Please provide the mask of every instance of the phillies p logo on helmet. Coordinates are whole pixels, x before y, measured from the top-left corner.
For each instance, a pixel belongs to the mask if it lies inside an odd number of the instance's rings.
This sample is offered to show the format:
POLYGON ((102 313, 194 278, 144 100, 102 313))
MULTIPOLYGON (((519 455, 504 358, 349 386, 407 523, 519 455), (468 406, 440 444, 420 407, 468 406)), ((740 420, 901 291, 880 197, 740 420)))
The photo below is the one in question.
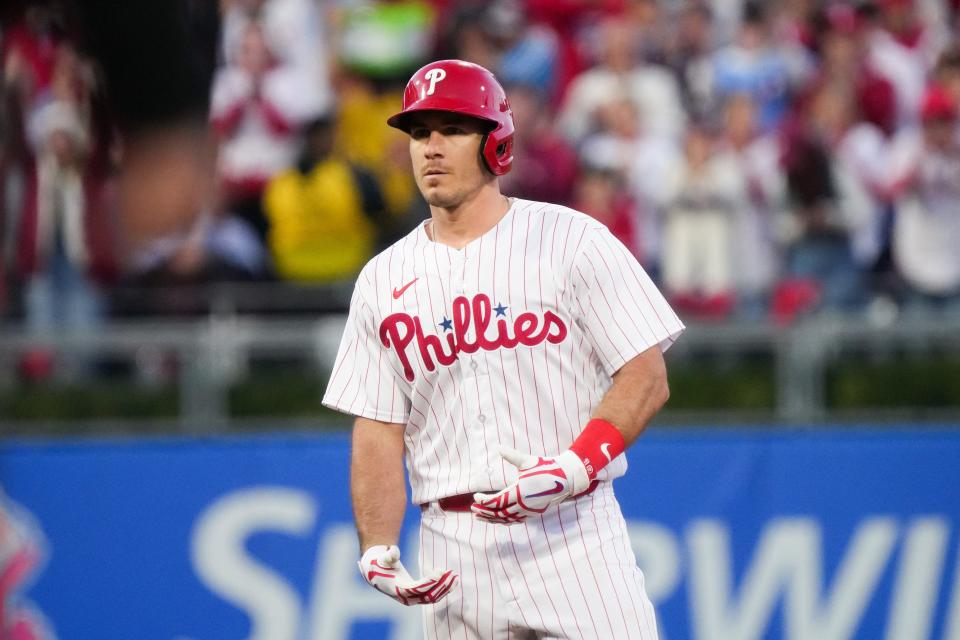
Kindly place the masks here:
POLYGON ((444 69, 435 67, 426 72, 425 77, 429 82, 429 86, 426 92, 426 95, 434 95, 436 84, 441 81, 446 77, 446 72, 444 69))

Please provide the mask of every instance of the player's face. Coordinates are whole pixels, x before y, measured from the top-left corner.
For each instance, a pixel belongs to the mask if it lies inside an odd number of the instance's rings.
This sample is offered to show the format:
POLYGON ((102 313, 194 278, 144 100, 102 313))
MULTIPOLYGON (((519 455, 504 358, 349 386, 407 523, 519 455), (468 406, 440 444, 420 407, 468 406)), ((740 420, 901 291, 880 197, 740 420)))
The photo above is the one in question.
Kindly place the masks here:
POLYGON ((428 203, 436 207, 452 209, 467 201, 494 177, 483 167, 479 149, 485 130, 483 122, 477 119, 444 112, 426 112, 415 115, 410 122, 410 149, 415 178, 421 192, 428 203))

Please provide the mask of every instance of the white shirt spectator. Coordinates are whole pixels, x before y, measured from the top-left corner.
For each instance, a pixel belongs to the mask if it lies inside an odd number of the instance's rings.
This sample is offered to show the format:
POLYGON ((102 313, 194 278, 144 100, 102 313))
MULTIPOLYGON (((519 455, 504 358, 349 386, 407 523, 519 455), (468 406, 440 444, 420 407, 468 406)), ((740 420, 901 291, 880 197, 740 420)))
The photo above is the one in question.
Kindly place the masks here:
POLYGON ((36 176, 36 211, 37 237, 39 254, 47 258, 53 251, 54 236, 60 229, 66 255, 73 264, 84 266, 88 258, 86 244, 84 219, 87 205, 83 181, 82 160, 90 148, 90 135, 88 127, 76 105, 62 100, 51 100, 40 103, 28 116, 27 135, 37 159, 36 176))
POLYGON ((312 90, 318 93, 322 108, 326 110, 333 105, 334 99, 327 61, 329 57, 324 17, 316 0, 268 0, 262 5, 257 18, 243 2, 233 2, 224 14, 222 25, 221 53, 226 64, 233 64, 241 51, 243 36, 255 19, 262 24, 268 46, 275 57, 284 64, 297 68, 305 75, 305 79, 312 84, 312 90))
POLYGON ((779 275, 780 261, 776 230, 777 220, 783 213, 782 208, 785 204, 786 190, 785 178, 779 163, 780 148, 774 136, 759 136, 740 150, 730 149, 729 156, 722 156, 737 165, 739 178, 734 196, 733 270, 736 290, 749 296, 756 295, 770 290, 779 275))
POLYGON ((896 97, 898 126, 908 126, 916 124, 930 66, 921 51, 907 48, 885 30, 878 29, 869 34, 868 54, 868 65, 893 85, 896 97))
POLYGON ((892 144, 890 164, 893 169, 894 180, 912 177, 911 186, 898 200, 893 235, 893 253, 896 264, 901 274, 910 285, 923 293, 935 295, 950 295, 960 290, 960 183, 960 143, 946 152, 925 146, 921 135, 913 130, 899 135, 892 144))
POLYGON ((726 152, 709 157, 699 171, 694 171, 686 161, 680 173, 680 187, 675 199, 666 207, 663 238, 663 282, 668 294, 718 296, 732 293, 734 287, 733 268, 733 247, 734 213, 743 181, 743 176, 735 160, 726 152))
POLYGON ((661 250, 660 214, 663 208, 676 195, 682 175, 683 159, 679 147, 671 137, 653 134, 642 134, 634 138, 626 138, 609 134, 600 134, 589 137, 583 144, 581 155, 587 164, 618 170, 626 179, 628 188, 639 208, 640 261, 647 266, 655 265, 659 261, 661 250))
POLYGON ((676 80, 669 70, 655 65, 645 65, 623 73, 618 73, 603 67, 594 68, 579 75, 570 83, 566 100, 558 118, 558 126, 562 134, 575 143, 580 141, 588 134, 596 112, 611 100, 625 95, 636 105, 642 127, 654 133, 678 139, 683 130, 686 120, 676 80))
POLYGON ((293 163, 297 150, 297 127, 322 113, 324 105, 322 98, 300 69, 289 66, 278 66, 266 72, 259 84, 259 88, 251 75, 239 67, 227 67, 218 71, 214 80, 211 107, 211 117, 216 123, 232 120, 230 130, 222 143, 219 161, 219 173, 229 180, 265 180, 293 163))
POLYGON ((841 198, 840 205, 846 215, 853 254, 857 263, 865 267, 872 266, 882 248, 882 219, 880 214, 883 203, 879 196, 885 184, 885 176, 889 170, 887 166, 887 145, 882 131, 873 124, 861 122, 847 130, 836 149, 834 170, 841 198))

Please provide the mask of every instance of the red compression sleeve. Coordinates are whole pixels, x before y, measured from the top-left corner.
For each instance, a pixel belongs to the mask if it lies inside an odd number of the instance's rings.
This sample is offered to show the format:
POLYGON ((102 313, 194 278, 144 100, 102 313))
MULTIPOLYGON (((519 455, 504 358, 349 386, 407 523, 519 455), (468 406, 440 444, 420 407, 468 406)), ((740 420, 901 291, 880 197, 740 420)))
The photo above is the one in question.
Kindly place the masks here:
POLYGON ((591 419, 570 448, 583 462, 591 480, 595 478, 598 472, 625 450, 626 444, 622 435, 614 425, 602 419, 591 419))

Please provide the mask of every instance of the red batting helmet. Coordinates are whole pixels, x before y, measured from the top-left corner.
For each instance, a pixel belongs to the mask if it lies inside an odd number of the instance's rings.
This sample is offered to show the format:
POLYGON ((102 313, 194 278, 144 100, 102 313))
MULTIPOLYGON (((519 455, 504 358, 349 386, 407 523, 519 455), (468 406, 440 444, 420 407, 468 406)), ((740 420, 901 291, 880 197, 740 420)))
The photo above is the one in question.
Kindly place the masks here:
POLYGON ((494 175, 503 175, 510 170, 513 158, 512 151, 514 128, 512 113, 504 90, 491 72, 479 65, 459 60, 444 60, 429 63, 413 74, 404 91, 402 111, 389 118, 387 122, 390 126, 409 132, 409 114, 421 111, 446 111, 474 117, 493 125, 481 141, 480 152, 485 165, 494 175))

